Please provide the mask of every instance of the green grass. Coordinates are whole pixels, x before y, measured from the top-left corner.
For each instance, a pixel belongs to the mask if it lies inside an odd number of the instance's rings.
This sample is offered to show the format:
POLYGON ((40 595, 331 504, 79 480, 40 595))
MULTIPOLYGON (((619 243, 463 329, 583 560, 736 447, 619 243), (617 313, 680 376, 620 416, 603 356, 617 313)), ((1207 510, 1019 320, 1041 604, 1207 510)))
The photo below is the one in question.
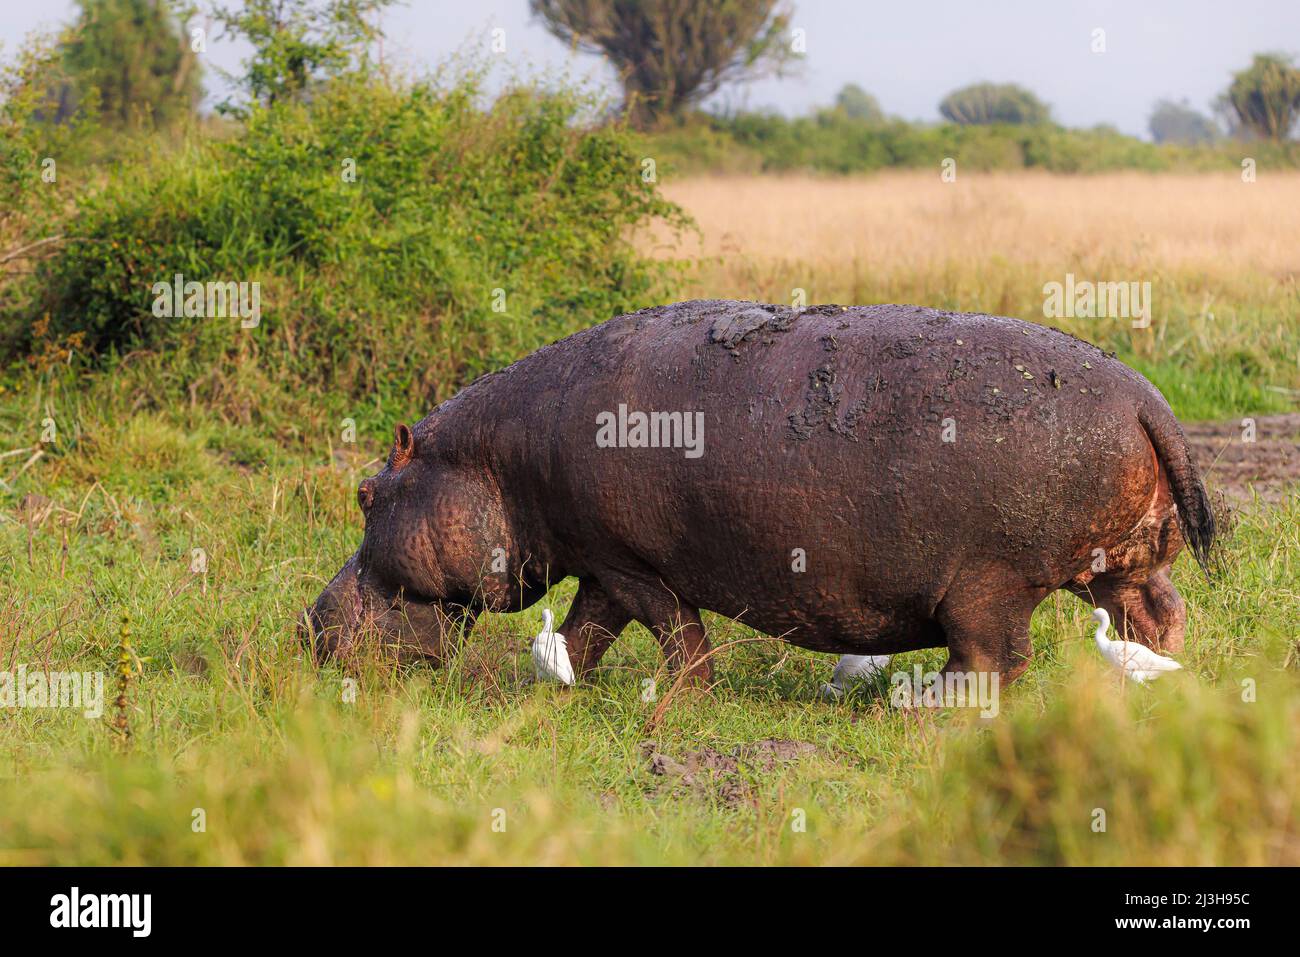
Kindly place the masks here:
MULTIPOLYGON (((540 605, 519 616, 489 616, 447 669, 366 667, 358 674, 355 701, 345 701, 345 672, 311 667, 293 634, 293 619, 360 540, 353 488, 379 447, 343 448, 322 429, 293 446, 196 410, 134 408, 138 394, 123 381, 68 388, 46 380, 41 389, 0 395, 0 431, 6 448, 31 446, 45 416, 55 419, 61 439, 16 479, 26 455, 0 459, 0 586, 0 659, 112 674, 120 616, 128 613, 142 667, 129 690, 130 744, 123 746, 107 722, 62 709, 0 709, 0 863, 322 863, 424 864, 437 863, 1300 863, 1300 647, 1300 495, 1246 508, 1224 548, 1225 571, 1212 589, 1185 559, 1174 575, 1190 607, 1187 671, 1148 691, 1120 685, 1086 642, 1086 607, 1065 594, 1045 602, 1034 619, 1035 661, 1026 676, 1002 694, 1000 717, 986 722, 963 710, 904 712, 877 687, 832 707, 816 698, 834 660, 769 641, 736 645, 721 653, 714 692, 676 696, 654 721, 668 685, 655 642, 635 626, 613 647, 595 681, 571 691, 528 683, 526 641, 539 627, 540 605), (722 752, 768 738, 811 742, 818 750, 786 765, 742 764, 736 774, 685 782, 651 774, 643 741, 676 759, 708 746, 722 752), (658 679, 658 701, 641 700, 645 679, 658 679), (195 548, 207 554, 207 573, 190 571, 195 548), (1107 831, 1092 831, 1095 808, 1106 810, 1107 831), (1255 682, 1257 701, 1241 700, 1245 679, 1255 682), (206 831, 192 830, 196 808, 206 816, 206 831)), ((714 645, 752 635, 728 620, 712 618, 714 645)), ((943 651, 899 655, 897 667, 940 666, 943 651)), ((547 600, 562 610, 573 596, 566 581, 547 600)))

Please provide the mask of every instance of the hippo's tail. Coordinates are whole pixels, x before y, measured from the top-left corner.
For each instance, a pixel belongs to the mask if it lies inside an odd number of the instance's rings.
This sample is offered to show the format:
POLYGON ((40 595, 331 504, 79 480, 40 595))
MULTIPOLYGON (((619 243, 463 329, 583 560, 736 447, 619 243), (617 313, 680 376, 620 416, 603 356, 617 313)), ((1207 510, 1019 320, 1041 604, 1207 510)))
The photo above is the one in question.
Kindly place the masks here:
POLYGON ((1212 506, 1190 452, 1185 435, 1170 409, 1162 402, 1158 408, 1146 403, 1139 407, 1138 417, 1166 473, 1177 508, 1177 520, 1182 536, 1208 579, 1211 573, 1215 523, 1212 506))

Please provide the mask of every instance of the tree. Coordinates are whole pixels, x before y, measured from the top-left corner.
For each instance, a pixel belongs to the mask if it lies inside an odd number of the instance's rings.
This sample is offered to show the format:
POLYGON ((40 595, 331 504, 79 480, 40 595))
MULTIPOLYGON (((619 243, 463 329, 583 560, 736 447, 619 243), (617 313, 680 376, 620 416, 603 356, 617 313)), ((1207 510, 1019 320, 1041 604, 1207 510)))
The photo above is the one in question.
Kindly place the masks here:
POLYGON ((1227 137, 1233 139, 1249 139, 1253 137, 1252 133, 1243 127, 1235 109, 1226 91, 1216 97, 1211 103, 1211 112, 1217 126, 1224 131, 1227 137))
POLYGON ((982 125, 999 123, 1014 124, 1036 124, 1048 122, 1050 118, 1050 109, 1031 92, 1015 84, 978 83, 952 92, 939 105, 940 113, 951 122, 963 125, 982 125))
MULTIPOLYGON (((367 46, 381 34, 377 26, 366 19, 394 2, 392 0, 246 0, 241 9, 214 8, 214 16, 228 35, 243 39, 253 46, 253 56, 244 62, 245 75, 236 79, 253 101, 266 105, 303 96, 315 82, 340 73, 367 59, 367 46)), ((223 112, 238 113, 242 110, 227 100, 217 108, 223 112)))
POLYGON ((530 0, 532 10, 550 33, 577 49, 605 55, 618 72, 624 89, 624 110, 634 125, 644 128, 712 94, 724 84, 778 73, 797 55, 786 35, 790 16, 779 0, 530 0))
POLYGON ((1243 128, 1260 137, 1281 141, 1287 138, 1300 115, 1300 69, 1296 69, 1291 59, 1279 54, 1261 54, 1255 56, 1251 67, 1235 74, 1226 95, 1243 128))
MULTIPOLYGON (((162 127, 194 112, 200 93, 200 69, 183 28, 183 10, 167 0, 78 0, 80 13, 64 45, 64 60, 74 98, 83 99, 92 88, 97 91, 101 119, 107 124, 121 127, 145 118, 162 127)), ((60 114, 66 112, 67 103, 60 106, 60 114)))
MULTIPOLYGON (((27 215, 37 213, 55 215, 67 197, 45 177, 52 172, 57 177, 57 165, 50 167, 53 157, 65 157, 79 140, 93 131, 98 116, 97 97, 92 91, 75 104, 68 104, 65 94, 70 88, 65 69, 63 51, 54 36, 35 34, 28 38, 13 57, 0 61, 0 243, 22 236, 27 215)), ((0 271, 11 255, 0 246, 0 271)), ((29 248, 42 247, 41 241, 29 248)))
POLYGON ((1155 106, 1149 120, 1149 129, 1156 143, 1198 144, 1211 142, 1218 137, 1219 131, 1212 120, 1191 107, 1187 101, 1177 102, 1161 99, 1155 106))
POLYGON ((844 86, 836 96, 835 104, 836 108, 852 119, 873 123, 884 121, 884 114, 876 98, 857 85, 851 83, 844 86))

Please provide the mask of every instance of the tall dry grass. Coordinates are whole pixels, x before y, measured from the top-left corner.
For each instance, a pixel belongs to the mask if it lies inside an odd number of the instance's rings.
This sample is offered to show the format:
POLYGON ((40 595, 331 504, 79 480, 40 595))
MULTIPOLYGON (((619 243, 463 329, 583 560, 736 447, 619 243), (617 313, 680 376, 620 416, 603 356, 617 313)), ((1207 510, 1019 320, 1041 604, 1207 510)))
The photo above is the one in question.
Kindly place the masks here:
POLYGON ((745 176, 703 177, 665 183, 665 195, 684 206, 698 221, 703 235, 675 243, 662 231, 654 239, 656 253, 667 257, 742 256, 750 259, 868 265, 877 273, 928 269, 947 262, 996 259, 1048 265, 1115 263, 1148 270, 1192 268, 1222 277, 1249 270, 1281 280, 1291 280, 1300 266, 1300 172, 1260 173, 1256 182, 1244 183, 1238 175, 1154 175, 1135 172, 1083 177, 1024 172, 959 174, 955 182, 943 183, 938 174, 907 171, 856 178, 745 176))

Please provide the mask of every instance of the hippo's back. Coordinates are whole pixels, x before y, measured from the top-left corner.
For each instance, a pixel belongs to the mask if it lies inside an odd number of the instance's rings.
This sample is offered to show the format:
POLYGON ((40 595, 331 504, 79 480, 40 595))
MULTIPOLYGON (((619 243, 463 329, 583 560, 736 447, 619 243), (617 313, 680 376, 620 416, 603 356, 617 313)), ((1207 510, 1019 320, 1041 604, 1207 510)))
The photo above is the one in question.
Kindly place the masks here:
POLYGON ((819 306, 804 310, 731 301, 693 301, 622 316, 536 354, 544 373, 534 392, 539 400, 525 420, 534 440, 545 433, 552 448, 586 456, 596 476, 632 465, 661 482, 752 484, 778 490, 794 486, 862 491, 930 508, 968 508, 981 501, 1005 502, 1028 484, 1052 486, 1087 471, 1090 484, 1106 479, 1105 458, 1148 449, 1132 415, 1137 404, 1164 401, 1143 378, 1091 344, 1047 327, 1010 318, 892 305, 855 307, 819 306), (697 449, 683 450, 670 441, 638 446, 621 422, 638 413, 701 413, 704 432, 697 449), (604 444, 596 421, 613 419, 619 427, 615 445, 604 444))

